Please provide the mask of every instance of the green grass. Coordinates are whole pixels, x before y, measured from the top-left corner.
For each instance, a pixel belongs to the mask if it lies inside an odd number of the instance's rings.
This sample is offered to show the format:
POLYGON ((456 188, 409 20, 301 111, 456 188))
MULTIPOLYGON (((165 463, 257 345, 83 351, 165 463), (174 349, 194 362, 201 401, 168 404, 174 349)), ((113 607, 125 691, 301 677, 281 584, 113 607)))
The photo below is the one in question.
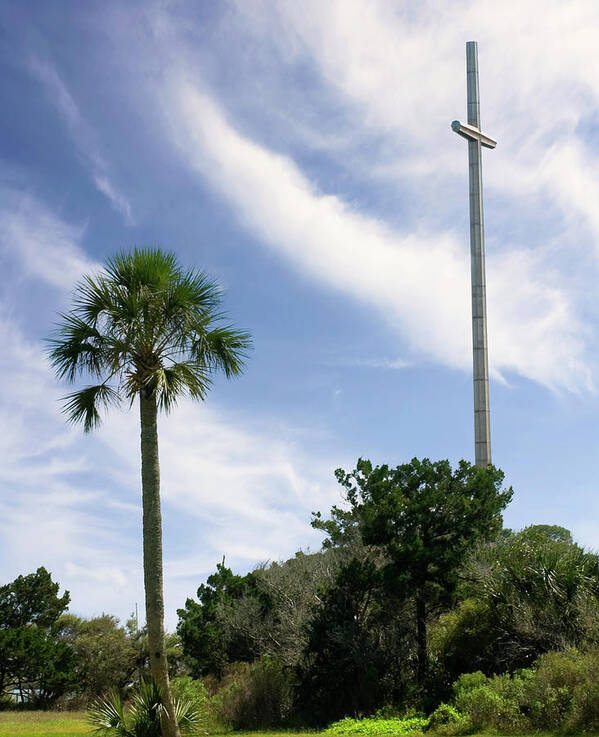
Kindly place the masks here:
MULTIPOLYGON (((86 721, 86 712, 0 712, 0 737, 92 737, 93 733, 86 721)), ((320 733, 273 731, 271 732, 241 732, 229 733, 229 737, 274 737, 317 737, 320 733)), ((549 734, 536 733, 533 737, 550 737, 549 734)), ((493 733, 485 733, 484 737, 493 737, 493 733)), ((497 737, 507 737, 505 734, 497 737)), ((527 737, 522 734, 517 737, 527 737)))
POLYGON ((16 712, 0 712, 0 737, 90 737, 91 730, 86 720, 86 712, 43 712, 39 711, 25 712, 16 712))
MULTIPOLYGON (((87 723, 85 712, 44 712, 40 711, 22 712, 0 712, 0 737, 93 737, 93 732, 87 723)), ((262 734, 266 737, 316 737, 314 732, 310 733, 288 732, 281 731, 279 732, 242 732, 228 733, 229 737, 258 737, 262 734)))

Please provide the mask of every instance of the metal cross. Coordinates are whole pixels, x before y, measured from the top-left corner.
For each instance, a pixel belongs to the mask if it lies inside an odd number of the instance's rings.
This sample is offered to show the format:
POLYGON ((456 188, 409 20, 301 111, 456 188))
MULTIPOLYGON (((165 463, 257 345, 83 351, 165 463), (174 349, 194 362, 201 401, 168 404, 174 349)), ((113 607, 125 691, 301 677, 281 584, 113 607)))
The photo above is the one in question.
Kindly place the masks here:
POLYGON ((493 149, 497 142, 481 132, 479 94, 477 42, 471 41, 466 43, 467 77, 467 124, 454 120, 451 124, 451 128, 468 141, 471 265, 473 364, 475 462, 477 466, 488 466, 491 462, 490 419, 489 396, 485 266, 481 147, 493 149))

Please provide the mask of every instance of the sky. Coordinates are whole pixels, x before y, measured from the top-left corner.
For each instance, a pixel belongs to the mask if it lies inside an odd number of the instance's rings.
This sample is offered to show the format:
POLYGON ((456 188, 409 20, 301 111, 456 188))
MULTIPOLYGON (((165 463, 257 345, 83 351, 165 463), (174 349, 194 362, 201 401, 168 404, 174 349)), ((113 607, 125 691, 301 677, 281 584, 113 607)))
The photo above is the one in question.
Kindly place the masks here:
POLYGON ((321 538, 309 525, 310 513, 343 502, 333 469, 352 469, 358 457, 393 465, 424 457, 473 460, 467 145, 449 129, 452 119, 465 119, 465 42, 478 40, 482 127, 499 145, 483 155, 487 272, 492 454, 515 493, 504 522, 515 529, 532 523, 563 524, 584 545, 597 550, 599 450, 599 56, 596 50, 599 5, 583 0, 420 0, 200 0, 195 2, 33 1, 0 4, 0 426, 0 585, 44 565, 71 595, 71 611, 86 617, 108 612, 124 620, 143 603, 138 418, 135 411, 109 414, 93 435, 64 423, 60 400, 69 389, 55 380, 44 351, 59 312, 68 310, 76 281, 120 250, 147 245, 173 250, 184 265, 202 268, 222 285, 230 322, 253 333, 254 348, 243 377, 230 381, 218 377, 205 403, 183 402, 159 424, 163 503, 166 624, 176 627, 177 611, 223 558, 237 573, 320 546, 321 538))

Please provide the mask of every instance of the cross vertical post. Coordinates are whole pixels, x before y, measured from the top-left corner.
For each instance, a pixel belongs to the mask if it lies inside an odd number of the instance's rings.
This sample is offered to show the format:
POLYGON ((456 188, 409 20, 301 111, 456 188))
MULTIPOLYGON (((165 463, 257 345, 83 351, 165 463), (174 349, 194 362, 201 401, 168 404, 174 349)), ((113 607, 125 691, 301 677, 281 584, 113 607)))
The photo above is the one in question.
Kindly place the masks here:
POLYGON ((468 140, 470 234, 473 359, 474 430, 475 450, 475 465, 485 467, 491 463, 490 417, 489 394, 485 264, 483 207, 482 190, 482 166, 481 147, 494 148, 497 143, 481 132, 478 69, 478 57, 477 42, 471 41, 466 43, 467 79, 467 125, 454 120, 450 126, 457 133, 468 140))

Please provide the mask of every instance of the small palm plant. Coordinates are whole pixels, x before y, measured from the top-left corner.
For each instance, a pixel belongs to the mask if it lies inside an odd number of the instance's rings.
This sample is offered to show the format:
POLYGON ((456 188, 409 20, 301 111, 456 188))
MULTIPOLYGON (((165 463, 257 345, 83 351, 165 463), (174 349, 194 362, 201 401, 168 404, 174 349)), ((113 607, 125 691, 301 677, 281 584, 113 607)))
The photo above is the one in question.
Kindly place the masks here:
MULTIPOLYGON (((166 715, 160 688, 155 680, 142 682, 129 708, 125 709, 122 699, 116 692, 94 702, 88 711, 88 720, 94 732, 102 737, 161 737, 162 733, 161 723, 166 715)), ((175 713, 182 737, 190 737, 206 733, 203 716, 191 701, 174 699, 175 713)))
POLYGON ((221 291, 203 272, 196 269, 183 270, 174 254, 155 249, 136 249, 131 252, 124 252, 107 261, 103 273, 96 277, 86 276, 75 289, 73 310, 62 316, 48 354, 58 376, 73 383, 80 376, 94 382, 66 396, 64 410, 69 421, 82 424, 87 433, 100 423, 100 408, 139 401, 141 433, 141 455, 144 581, 151 673, 161 690, 163 700, 162 723, 164 737, 179 737, 174 705, 170 691, 164 634, 164 611, 162 569, 162 535, 157 418, 158 410, 169 411, 184 394, 196 400, 204 400, 214 374, 221 370, 228 378, 240 374, 251 342, 250 335, 222 323, 221 291))

